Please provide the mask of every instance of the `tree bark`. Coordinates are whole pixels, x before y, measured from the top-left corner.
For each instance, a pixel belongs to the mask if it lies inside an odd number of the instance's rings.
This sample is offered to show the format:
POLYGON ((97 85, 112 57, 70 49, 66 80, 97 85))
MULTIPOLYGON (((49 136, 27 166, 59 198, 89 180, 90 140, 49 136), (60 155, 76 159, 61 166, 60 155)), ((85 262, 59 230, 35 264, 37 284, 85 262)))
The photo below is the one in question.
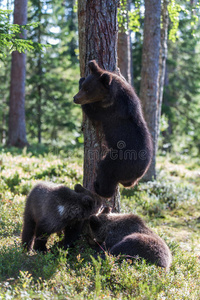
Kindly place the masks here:
MULTIPOLYGON (((38 143, 41 144, 42 134, 42 95, 42 59, 41 50, 39 53, 38 60, 37 71, 39 80, 37 88, 38 93, 37 96, 37 115, 38 133, 38 143)), ((38 1, 38 19, 39 23, 38 30, 38 43, 41 44, 41 5, 42 5, 40 1, 38 1)))
POLYGON ((140 98, 142 103, 144 115, 152 137, 153 145, 153 157, 151 165, 144 178, 146 180, 151 180, 156 177, 156 155, 158 131, 158 98, 159 76, 159 62, 160 40, 160 27, 161 5, 161 0, 145 0, 145 9, 144 32, 144 38, 142 54, 141 86, 140 87, 140 98))
MULTIPOLYGON (((8 145, 12 146, 21 147, 28 145, 26 135, 25 112, 25 88, 26 66, 26 53, 19 53, 17 50, 12 53, 11 77, 10 94, 9 117, 9 126, 8 141, 8 145)), ((14 24, 23 25, 27 24, 27 0, 15 0, 14 5, 14 24)), ((20 36, 20 38, 26 38, 25 30, 20 36)))
POLYGON ((118 39, 118 66, 120 70, 120 72, 123 76, 128 82, 130 84, 132 84, 132 77, 131 58, 131 47, 130 32, 119 32, 118 39))
POLYGON ((168 37, 169 15, 168 10, 169 0, 163 0, 162 8, 161 13, 162 20, 161 35, 160 55, 159 62, 159 87, 158 106, 158 117, 157 115, 158 124, 157 137, 156 139, 157 143, 156 147, 158 148, 158 139, 160 132, 160 122, 161 112, 163 97, 164 84, 166 71, 166 63, 168 48, 168 43, 167 45, 168 37))
POLYGON ((120 25, 119 24, 118 43, 118 48, 117 52, 118 56, 118 66, 123 77, 127 80, 129 84, 132 84, 132 69, 131 48, 132 50, 131 44, 130 31, 128 28, 129 21, 128 18, 128 12, 130 9, 130 1, 125 0, 121 0, 123 11, 125 7, 125 15, 124 24, 120 25))
MULTIPOLYGON (((117 21, 117 12, 118 0, 78 0, 78 15, 79 37, 80 65, 80 71, 81 77, 85 77, 90 73, 87 65, 90 60, 94 59, 98 62, 99 66, 107 70, 114 71, 117 69, 117 34, 118 30, 117 21)), ((94 192, 93 182, 94 183, 96 176, 96 170, 98 161, 103 157, 107 146, 106 145, 101 124, 98 122, 94 123, 89 120, 84 113, 83 118, 84 148, 84 173, 83 186, 94 192)), ((120 201, 119 192, 117 188, 115 195, 112 197, 111 201, 114 211, 120 211, 120 201)))

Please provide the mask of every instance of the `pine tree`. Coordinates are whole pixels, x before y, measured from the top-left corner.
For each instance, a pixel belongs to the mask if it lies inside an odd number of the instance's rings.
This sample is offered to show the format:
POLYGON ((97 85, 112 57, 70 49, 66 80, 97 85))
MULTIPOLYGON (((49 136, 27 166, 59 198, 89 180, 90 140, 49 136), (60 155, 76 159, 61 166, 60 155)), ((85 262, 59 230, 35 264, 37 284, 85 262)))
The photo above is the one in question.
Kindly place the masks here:
MULTIPOLYGON (((112 71, 116 70, 117 66, 117 9, 118 1, 114 0, 110 1, 106 0, 102 1, 95 1, 95 6, 92 0, 81 0, 78 2, 79 32, 80 69, 81 77, 85 77, 89 74, 89 70, 87 64, 89 60, 96 59, 99 65, 105 69, 112 71)), ((84 186, 90 190, 94 190, 93 184, 96 177, 96 170, 97 164, 105 150, 105 143, 102 128, 100 123, 94 125, 84 114, 83 119, 84 141, 84 177, 83 182, 84 186)), ((110 201, 113 205, 113 210, 119 211, 119 194, 118 189, 110 201)))
MULTIPOLYGON (((25 112, 25 88, 26 66, 26 53, 19 53, 18 51, 14 51, 12 54, 11 80, 10 91, 9 116, 9 134, 8 145, 12 146, 23 147, 28 145, 26 135, 25 112)), ((22 25, 26 25, 27 21, 27 0, 15 0, 14 7, 14 24, 22 25)), ((25 31, 20 36, 20 38, 25 38, 25 31)))
POLYGON ((158 95, 159 87, 158 83, 159 77, 159 62, 160 40, 160 29, 161 7, 161 0, 146 0, 145 5, 144 36, 143 40, 142 61, 141 80, 140 93, 140 97, 142 104, 145 118, 151 134, 153 142, 154 151, 151 165, 145 176, 146 181, 156 177, 156 157, 157 143, 158 121, 158 95))

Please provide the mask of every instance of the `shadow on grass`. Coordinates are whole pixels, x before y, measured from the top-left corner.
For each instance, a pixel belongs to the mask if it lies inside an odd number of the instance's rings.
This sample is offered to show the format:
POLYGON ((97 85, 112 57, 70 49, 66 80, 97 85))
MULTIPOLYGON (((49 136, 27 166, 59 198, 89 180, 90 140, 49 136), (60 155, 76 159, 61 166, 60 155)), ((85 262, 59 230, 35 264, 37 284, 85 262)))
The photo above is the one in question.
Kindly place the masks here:
POLYGON ((0 250, 0 281, 6 281, 12 278, 16 279, 20 276, 20 272, 26 272, 30 273, 35 281, 39 278, 48 279, 52 277, 57 268, 59 264, 59 257, 57 257, 51 253, 44 254, 40 253, 35 254, 31 255, 24 253, 21 247, 17 245, 11 246, 3 246, 0 250))
POLYGON ((88 246, 86 241, 81 239, 81 240, 76 242, 73 248, 69 248, 67 251, 59 248, 57 242, 49 249, 47 253, 24 253, 22 247, 19 245, 7 246, 3 246, 0 250, 0 281, 9 281, 10 279, 15 280, 20 277, 20 273, 22 272, 30 274, 35 282, 41 278, 47 280, 53 277, 56 271, 60 268, 66 268, 67 266, 71 269, 77 270, 83 266, 83 261, 87 264, 92 261, 91 256, 94 256, 94 251, 88 246))

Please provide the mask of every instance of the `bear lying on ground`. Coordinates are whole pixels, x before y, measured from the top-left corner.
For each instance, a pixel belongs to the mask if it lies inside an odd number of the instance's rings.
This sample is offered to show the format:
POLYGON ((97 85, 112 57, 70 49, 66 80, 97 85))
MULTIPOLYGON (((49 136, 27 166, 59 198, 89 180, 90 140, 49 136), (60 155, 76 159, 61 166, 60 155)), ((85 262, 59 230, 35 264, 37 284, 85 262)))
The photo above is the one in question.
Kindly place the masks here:
POLYGON ((77 239, 82 229, 84 220, 89 218, 89 216, 97 212, 101 206, 101 198, 97 195, 85 189, 79 184, 75 186, 75 191, 74 191, 63 185, 56 185, 44 183, 38 183, 31 191, 27 198, 25 207, 23 228, 22 235, 22 244, 25 250, 31 250, 33 242, 34 244, 34 249, 40 251, 47 251, 46 244, 49 235, 64 230, 64 241, 63 246, 66 250, 77 239))
POLYGON ((139 216, 132 214, 124 214, 110 213, 110 208, 106 207, 99 214, 91 216, 85 227, 86 234, 89 244, 95 246, 100 245, 111 254, 117 256, 121 254, 126 256, 129 258, 138 256, 147 260, 146 261, 167 269, 170 267, 172 259, 170 250, 164 241, 160 237, 147 227, 145 223, 139 216))
POLYGON ((152 144, 150 134, 142 113, 140 101, 132 87, 121 77, 114 73, 101 69, 98 65, 94 59, 88 63, 91 73, 86 79, 82 78, 80 81, 81 89, 74 97, 74 102, 82 105, 83 110, 92 121, 101 121, 109 151, 103 160, 99 162, 96 180, 94 184, 95 190, 98 194, 109 199, 114 194, 117 184, 120 183, 125 187, 129 187, 137 183, 140 178, 145 174, 150 164, 152 156, 152 144))

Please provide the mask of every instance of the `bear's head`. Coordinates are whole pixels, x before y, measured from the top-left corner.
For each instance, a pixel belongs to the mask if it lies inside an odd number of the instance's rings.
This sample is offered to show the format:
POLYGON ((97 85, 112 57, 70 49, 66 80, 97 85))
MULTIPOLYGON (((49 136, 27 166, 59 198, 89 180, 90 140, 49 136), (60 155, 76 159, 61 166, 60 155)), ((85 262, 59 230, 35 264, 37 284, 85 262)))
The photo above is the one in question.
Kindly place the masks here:
POLYGON ((85 78, 82 78, 80 84, 80 90, 74 97, 74 102, 77 104, 81 104, 81 105, 98 102, 102 101, 106 101, 109 97, 110 100, 109 94, 110 96, 110 88, 112 81, 112 73, 109 72, 104 70, 99 67, 95 60, 91 60, 88 64, 91 74, 85 78))
POLYGON ((108 216, 111 211, 111 208, 107 207, 105 207, 101 212, 96 215, 94 215, 90 216, 89 220, 87 225, 86 232, 87 239, 89 244, 92 245, 102 244, 105 240, 106 239, 109 222, 109 220, 108 216))
POLYGON ((82 217, 83 219, 87 219, 97 210, 96 205, 96 201, 91 197, 86 195, 81 198, 81 202, 80 202, 82 209, 82 217))
POLYGON ((102 205, 102 198, 98 195, 97 194, 92 192, 85 188, 81 185, 80 184, 76 184, 74 187, 74 191, 79 194, 79 195, 81 198, 81 203, 84 208, 86 208, 82 210, 88 215, 87 217, 91 216, 90 215, 98 213, 98 212, 102 205))

